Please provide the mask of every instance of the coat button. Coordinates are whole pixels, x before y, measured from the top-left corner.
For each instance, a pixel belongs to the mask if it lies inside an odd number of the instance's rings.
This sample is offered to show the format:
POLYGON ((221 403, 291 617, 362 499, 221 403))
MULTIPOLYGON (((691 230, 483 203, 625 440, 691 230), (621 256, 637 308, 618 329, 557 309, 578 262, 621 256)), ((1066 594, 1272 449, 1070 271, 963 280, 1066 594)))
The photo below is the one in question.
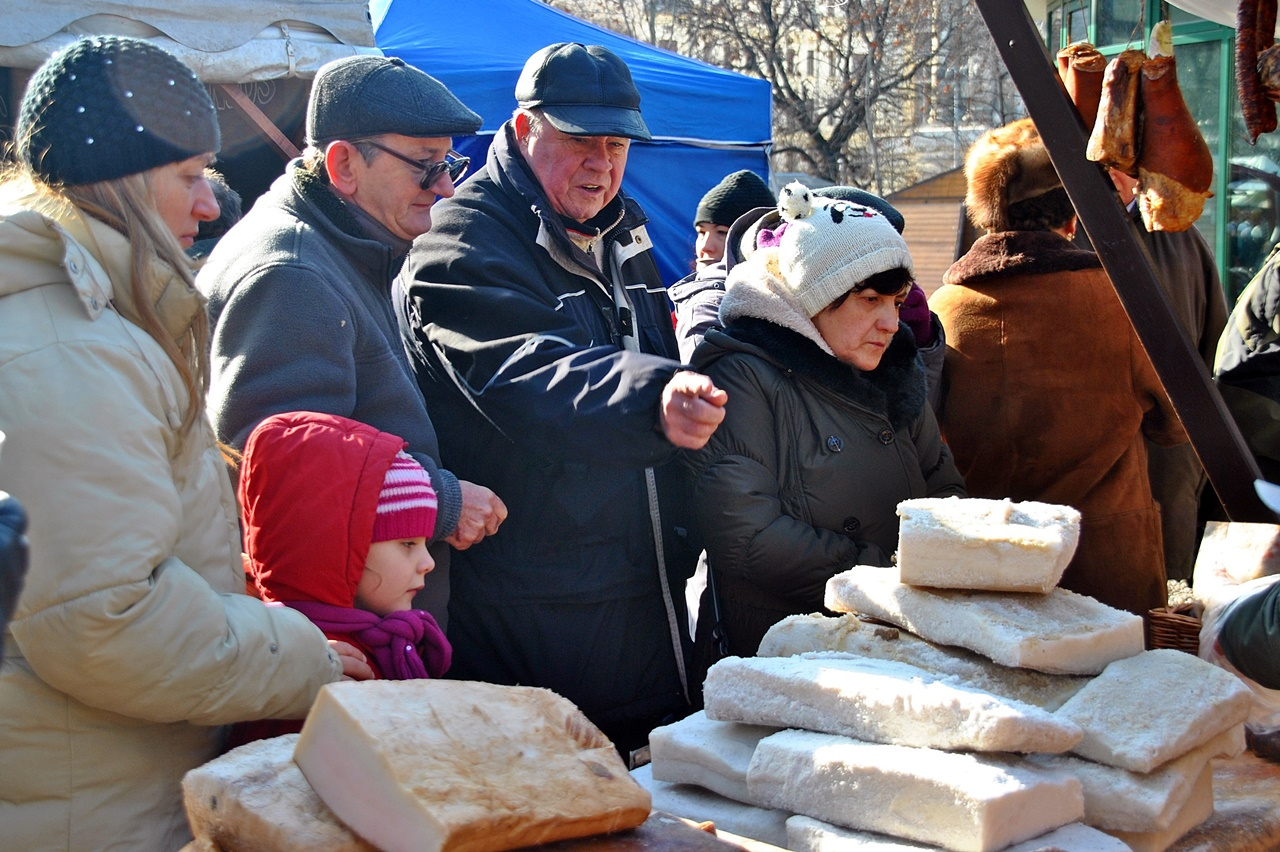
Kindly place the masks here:
POLYGON ((860 528, 860 521, 855 517, 848 517, 843 521, 842 528, 845 533, 851 535, 857 533, 860 528))
POLYGON ((893 443, 894 439, 894 432, 890 429, 886 428, 881 431, 878 436, 879 439, 882 444, 887 445, 893 443))
POLYGON ((831 452, 838 453, 842 451, 843 447, 843 441, 837 436, 831 435, 826 440, 826 446, 831 452))

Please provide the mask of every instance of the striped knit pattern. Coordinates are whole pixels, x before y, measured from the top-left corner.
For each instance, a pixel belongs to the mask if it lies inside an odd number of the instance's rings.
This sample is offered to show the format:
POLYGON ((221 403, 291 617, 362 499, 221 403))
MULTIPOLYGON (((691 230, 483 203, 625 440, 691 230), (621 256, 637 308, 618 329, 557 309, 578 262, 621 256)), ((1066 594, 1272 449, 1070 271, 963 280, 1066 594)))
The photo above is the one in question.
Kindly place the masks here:
POLYGON ((379 498, 373 532, 372 542, 376 542, 432 536, 437 514, 437 497, 426 472, 418 462, 401 450, 397 455, 386 475, 379 498))

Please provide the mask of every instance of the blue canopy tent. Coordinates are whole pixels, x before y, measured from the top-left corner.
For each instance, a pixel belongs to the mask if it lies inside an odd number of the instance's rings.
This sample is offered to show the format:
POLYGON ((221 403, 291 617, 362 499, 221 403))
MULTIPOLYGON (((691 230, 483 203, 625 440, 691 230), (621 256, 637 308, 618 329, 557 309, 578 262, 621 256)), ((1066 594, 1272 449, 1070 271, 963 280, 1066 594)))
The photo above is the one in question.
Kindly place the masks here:
POLYGON ((535 0, 470 0, 462 6, 434 0, 375 0, 371 5, 377 45, 387 56, 397 56, 444 82, 462 101, 485 118, 480 136, 455 140, 455 146, 481 166, 493 135, 515 108, 514 86, 527 58, 543 46, 561 41, 604 45, 625 60, 641 93, 641 111, 655 140, 632 145, 623 188, 640 202, 651 220, 648 227, 663 278, 670 285, 688 272, 693 255, 693 214, 702 195, 728 173, 749 168, 767 180, 771 101, 770 84, 629 39, 571 16, 535 0))

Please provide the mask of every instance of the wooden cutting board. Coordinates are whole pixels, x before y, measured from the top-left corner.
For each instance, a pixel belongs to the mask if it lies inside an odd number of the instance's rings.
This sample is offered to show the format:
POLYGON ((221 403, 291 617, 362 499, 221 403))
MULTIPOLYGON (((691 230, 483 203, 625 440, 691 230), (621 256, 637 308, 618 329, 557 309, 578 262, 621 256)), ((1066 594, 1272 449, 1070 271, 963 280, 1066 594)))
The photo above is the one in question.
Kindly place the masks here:
MULTIPOLYGON (((729 834, 718 835, 713 830, 704 830, 685 820, 660 811, 653 811, 645 822, 637 828, 613 834, 563 841, 529 848, 530 852, 745 852, 785 852, 778 847, 729 834)), ((179 852, 231 852, 207 841, 195 840, 183 847, 179 852)))
POLYGON ((1168 852, 1202 852, 1206 850, 1230 850, 1234 852, 1263 852, 1280 849, 1280 765, 1246 751, 1238 758, 1213 760, 1214 776, 1214 813, 1206 822, 1190 832, 1169 848, 1168 852))

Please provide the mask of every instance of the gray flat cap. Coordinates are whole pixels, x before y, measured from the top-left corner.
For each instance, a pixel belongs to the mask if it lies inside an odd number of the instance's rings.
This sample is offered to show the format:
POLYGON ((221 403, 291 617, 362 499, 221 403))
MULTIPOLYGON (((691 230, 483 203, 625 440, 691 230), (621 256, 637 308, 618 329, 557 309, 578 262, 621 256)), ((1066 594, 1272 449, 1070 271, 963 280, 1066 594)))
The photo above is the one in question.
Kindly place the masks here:
POLYGON ((475 134, 482 125, 482 118, 467 107, 439 81, 398 58, 362 55, 335 60, 320 67, 313 84, 306 114, 306 140, 313 144, 340 139, 356 139, 388 133, 414 137, 443 137, 475 134))

